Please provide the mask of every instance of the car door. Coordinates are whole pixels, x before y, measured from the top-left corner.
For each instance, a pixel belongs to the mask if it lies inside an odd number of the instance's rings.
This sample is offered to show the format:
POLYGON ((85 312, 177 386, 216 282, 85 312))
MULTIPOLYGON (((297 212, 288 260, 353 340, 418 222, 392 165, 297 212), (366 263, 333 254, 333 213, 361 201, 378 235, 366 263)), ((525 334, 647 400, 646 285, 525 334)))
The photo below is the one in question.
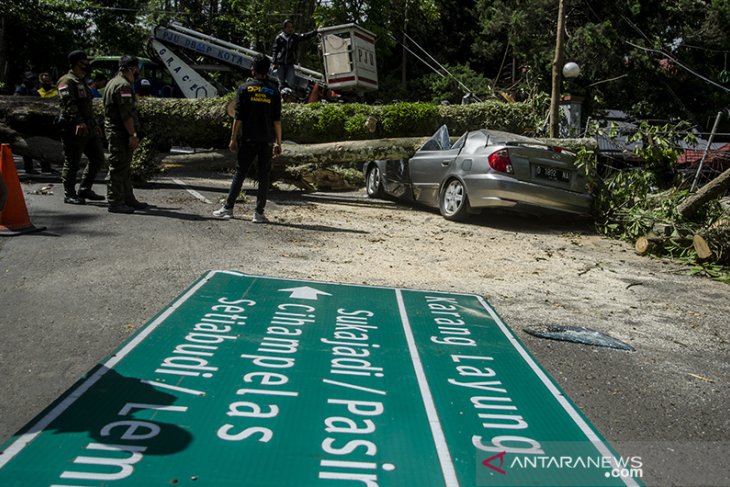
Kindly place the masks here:
POLYGON ((440 184, 459 153, 460 149, 451 149, 449 144, 448 131, 443 125, 409 161, 409 171, 414 198, 418 202, 434 207, 438 206, 439 190, 440 184))

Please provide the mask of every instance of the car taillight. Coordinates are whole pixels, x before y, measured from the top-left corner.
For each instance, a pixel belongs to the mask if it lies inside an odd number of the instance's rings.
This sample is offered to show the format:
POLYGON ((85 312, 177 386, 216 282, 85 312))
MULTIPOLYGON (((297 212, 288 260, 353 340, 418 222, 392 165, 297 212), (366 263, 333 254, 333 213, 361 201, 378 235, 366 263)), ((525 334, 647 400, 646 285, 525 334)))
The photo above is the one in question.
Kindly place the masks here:
POLYGON ((552 146, 551 148, 553 152, 558 154, 562 153, 563 149, 562 147, 556 146, 552 146))
POLYGON ((502 149, 493 153, 488 156, 488 160, 490 167, 496 171, 505 173, 510 174, 514 174, 514 172, 509 155, 508 151, 506 149, 502 149))

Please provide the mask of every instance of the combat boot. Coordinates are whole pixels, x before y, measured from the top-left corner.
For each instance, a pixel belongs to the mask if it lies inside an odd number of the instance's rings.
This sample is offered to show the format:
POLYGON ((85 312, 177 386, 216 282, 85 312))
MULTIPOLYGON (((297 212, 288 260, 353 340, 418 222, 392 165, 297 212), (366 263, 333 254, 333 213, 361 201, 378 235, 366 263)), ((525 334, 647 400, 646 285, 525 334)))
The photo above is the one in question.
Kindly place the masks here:
POLYGON ((105 197, 96 193, 91 189, 81 188, 78 193, 78 196, 83 198, 87 200, 96 201, 104 201, 105 197))
POLYGON ((68 204, 79 205, 83 205, 86 203, 84 198, 81 197, 76 194, 66 193, 66 194, 64 198, 64 203, 68 204))

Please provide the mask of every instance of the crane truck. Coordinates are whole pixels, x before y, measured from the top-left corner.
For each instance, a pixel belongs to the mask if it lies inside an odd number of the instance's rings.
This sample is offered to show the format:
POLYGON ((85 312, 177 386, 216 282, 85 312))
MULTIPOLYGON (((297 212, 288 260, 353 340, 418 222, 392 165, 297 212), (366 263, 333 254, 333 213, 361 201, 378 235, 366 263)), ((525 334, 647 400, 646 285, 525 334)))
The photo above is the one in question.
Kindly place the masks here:
MULTIPOLYGON (((231 87, 209 75, 215 71, 248 73, 254 58, 260 52, 193 30, 175 22, 165 25, 158 25, 153 28, 150 45, 154 55, 169 73, 184 97, 197 98, 221 96, 230 91, 231 87)), ((378 88, 378 82, 375 49, 375 35, 353 23, 319 29, 320 47, 323 59, 324 74, 298 65, 295 66, 295 86, 291 88, 298 99, 314 100, 317 94, 332 90, 358 94, 378 88)), ((269 74, 272 79, 277 79, 273 70, 269 74)))

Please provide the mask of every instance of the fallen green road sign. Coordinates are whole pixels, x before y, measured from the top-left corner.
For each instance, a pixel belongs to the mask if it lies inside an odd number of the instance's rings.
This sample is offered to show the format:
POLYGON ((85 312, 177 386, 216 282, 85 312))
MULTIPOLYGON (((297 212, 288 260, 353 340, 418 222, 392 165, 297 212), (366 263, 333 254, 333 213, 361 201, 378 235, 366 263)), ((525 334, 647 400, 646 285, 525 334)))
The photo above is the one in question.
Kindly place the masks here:
POLYGON ((545 373, 487 303, 480 296, 435 292, 286 280, 215 270, 204 276, 24 430, 4 445, 0 457, 0 486, 190 485, 241 486, 580 486, 640 485, 641 460, 619 457, 545 373))

